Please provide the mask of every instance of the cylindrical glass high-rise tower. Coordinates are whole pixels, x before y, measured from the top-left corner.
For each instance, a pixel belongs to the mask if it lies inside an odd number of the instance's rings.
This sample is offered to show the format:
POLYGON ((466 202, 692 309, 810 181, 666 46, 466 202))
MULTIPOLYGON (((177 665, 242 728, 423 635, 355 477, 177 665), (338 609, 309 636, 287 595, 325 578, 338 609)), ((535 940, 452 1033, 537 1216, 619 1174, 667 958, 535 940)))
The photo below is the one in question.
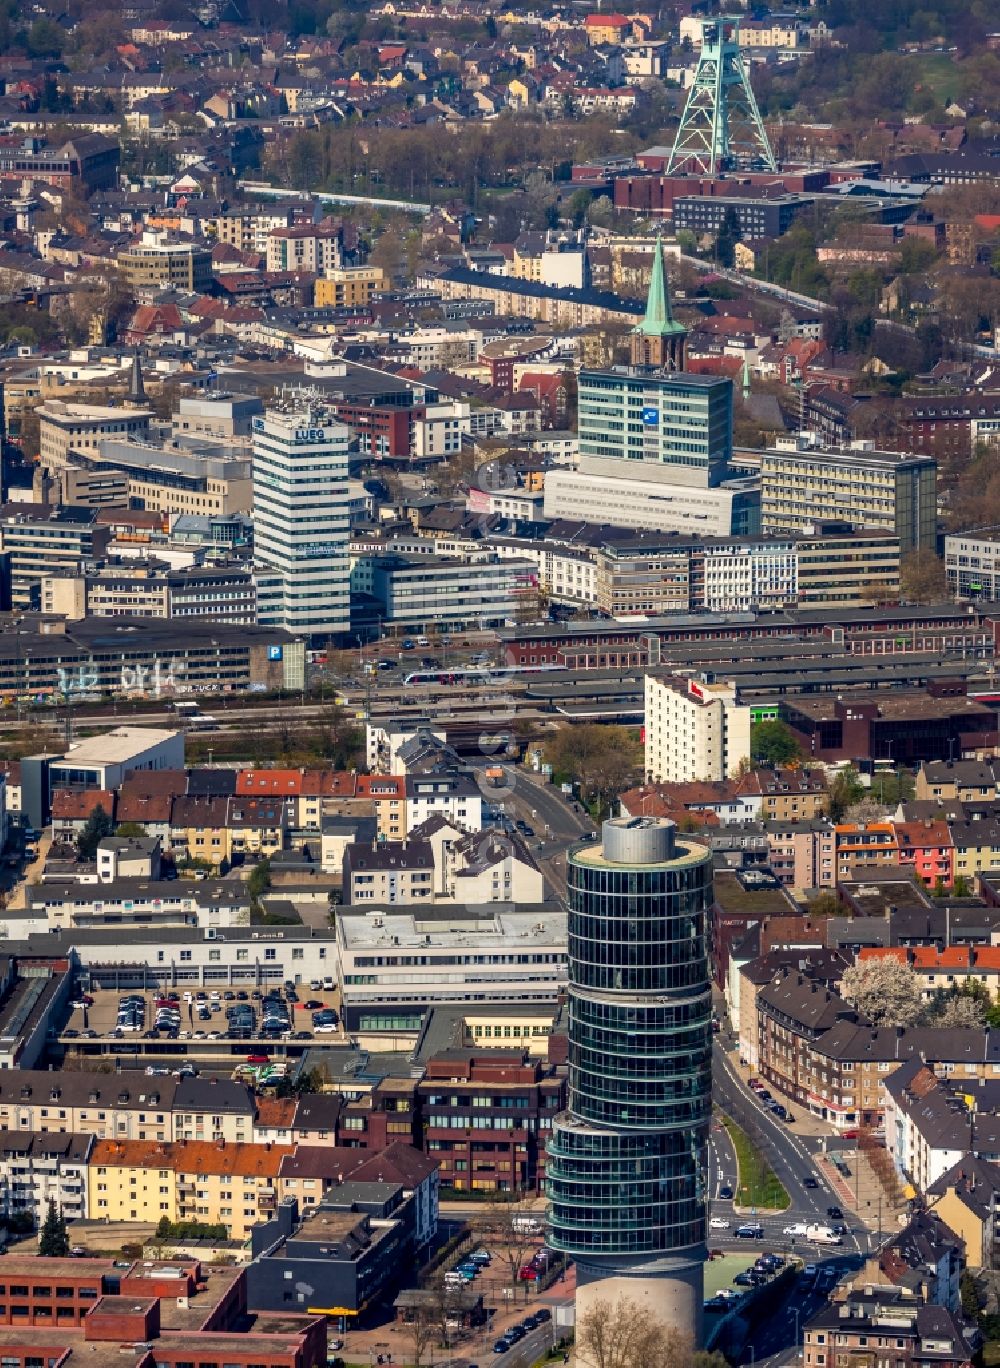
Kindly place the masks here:
POLYGON ((711 1112, 711 994, 705 927, 712 891, 711 854, 705 846, 678 837, 675 824, 665 819, 623 818, 604 822, 601 842, 576 847, 569 855, 569 1109, 556 1119, 546 1152, 552 1245, 576 1259, 578 1318, 598 1296, 615 1301, 620 1293, 641 1303, 651 1315, 700 1339, 706 1226, 706 1155, 711 1112))

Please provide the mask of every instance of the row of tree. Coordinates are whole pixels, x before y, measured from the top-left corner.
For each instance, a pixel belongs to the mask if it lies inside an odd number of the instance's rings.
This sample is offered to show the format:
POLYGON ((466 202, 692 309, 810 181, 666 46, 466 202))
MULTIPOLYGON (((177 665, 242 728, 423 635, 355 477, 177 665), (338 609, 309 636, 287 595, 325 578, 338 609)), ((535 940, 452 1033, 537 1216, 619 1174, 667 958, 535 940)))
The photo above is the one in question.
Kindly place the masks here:
POLYGON ((1000 1026, 1000 1005, 994 1004, 985 985, 970 978, 965 985, 937 992, 929 1000, 925 998, 922 982, 912 967, 899 959, 886 956, 858 961, 844 972, 840 987, 841 995, 875 1026, 898 1027, 926 1026, 979 1028, 985 1026, 1000 1026))

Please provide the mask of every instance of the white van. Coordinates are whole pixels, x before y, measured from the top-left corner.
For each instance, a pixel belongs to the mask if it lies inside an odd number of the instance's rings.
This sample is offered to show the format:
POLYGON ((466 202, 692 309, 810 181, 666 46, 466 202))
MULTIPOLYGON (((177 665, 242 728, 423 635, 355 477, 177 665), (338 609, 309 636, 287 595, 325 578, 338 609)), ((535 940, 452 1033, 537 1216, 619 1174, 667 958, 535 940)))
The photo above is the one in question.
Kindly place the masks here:
POLYGON ((816 1224, 808 1226, 806 1238, 817 1243, 840 1245, 843 1240, 827 1225, 816 1224))
POLYGON ((461 1274, 453 1270, 444 1273, 444 1284, 448 1286, 464 1286, 466 1281, 461 1274))

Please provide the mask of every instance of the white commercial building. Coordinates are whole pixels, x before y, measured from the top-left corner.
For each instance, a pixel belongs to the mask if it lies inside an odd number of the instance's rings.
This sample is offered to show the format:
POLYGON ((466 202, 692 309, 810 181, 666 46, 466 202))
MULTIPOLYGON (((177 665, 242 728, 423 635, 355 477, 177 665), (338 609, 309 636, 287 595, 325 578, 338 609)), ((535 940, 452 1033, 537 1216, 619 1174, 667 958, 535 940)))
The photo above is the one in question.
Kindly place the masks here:
POLYGON ((305 634, 332 635, 347 632, 350 624, 350 571, 348 555, 350 532, 350 495, 347 451, 350 431, 324 408, 315 392, 291 391, 253 422, 253 475, 256 573, 258 589, 258 622, 305 634))
POLYGON ((184 733, 179 730, 167 730, 122 726, 113 731, 79 741, 72 745, 62 758, 52 762, 49 768, 50 788, 94 789, 108 791, 116 791, 130 772, 146 770, 184 770, 184 733))
POLYGON ((371 593, 381 602, 386 623, 417 631, 488 628, 516 620, 525 612, 537 614, 537 574, 533 564, 525 560, 476 559, 430 555, 404 555, 392 553, 371 558, 371 593))
POLYGON ((703 550, 703 606, 709 610, 719 612, 743 612, 762 607, 782 607, 796 601, 798 590, 798 555, 795 541, 789 538, 707 544, 703 550))
POLYGON ((411 454, 419 458, 445 458, 461 451, 463 433, 468 433, 470 429, 470 404, 456 401, 445 400, 425 405, 423 416, 413 420, 411 454))
POLYGON ((569 519, 620 526, 638 530, 696 532, 706 535, 754 534, 759 528, 759 491, 754 480, 734 480, 717 487, 700 487, 559 469, 546 472, 544 491, 544 515, 547 520, 569 519))
POLYGON ((549 600, 576 605, 583 604, 592 605, 597 603, 597 566, 591 549, 562 546, 548 539, 512 538, 491 538, 490 547, 501 558, 533 561, 537 568, 539 589, 549 600))
POLYGON ((112 927, 72 928, 44 933, 21 929, 19 919, 10 921, 9 953, 34 957, 70 957, 89 981, 106 989, 143 988, 263 988, 289 981, 302 985, 330 975, 342 985, 343 1016, 348 1030, 419 1030, 425 1006, 437 1003, 554 1003, 566 980, 567 914, 552 904, 503 903, 469 906, 456 903, 409 910, 371 905, 339 908, 336 928, 282 927, 233 927, 219 933, 208 927, 193 939, 191 928, 112 927))
POLYGON ((360 1009, 380 1009, 404 1019, 408 1007, 417 1019, 427 1004, 469 1002, 520 1004, 553 1002, 567 979, 567 915, 549 906, 497 904, 472 908, 456 904, 453 911, 439 903, 432 908, 410 910, 344 907, 338 911, 337 932, 344 1010, 348 1018, 360 1009))
POLYGON ((645 768, 647 780, 654 782, 719 781, 738 773, 740 762, 750 757, 751 709, 736 702, 735 686, 726 682, 705 683, 684 676, 668 675, 662 678, 648 673, 645 677, 645 768))
POLYGON ((1000 592, 1000 529, 992 528, 977 532, 947 535, 944 540, 944 557, 949 591, 957 596, 993 601, 1000 592))
POLYGON ((446 746, 447 732, 442 726, 435 727, 428 717, 409 718, 404 722, 373 722, 369 720, 366 725, 366 759, 369 772, 391 775, 405 775, 407 765, 399 752, 418 736, 426 740, 431 738, 446 746))

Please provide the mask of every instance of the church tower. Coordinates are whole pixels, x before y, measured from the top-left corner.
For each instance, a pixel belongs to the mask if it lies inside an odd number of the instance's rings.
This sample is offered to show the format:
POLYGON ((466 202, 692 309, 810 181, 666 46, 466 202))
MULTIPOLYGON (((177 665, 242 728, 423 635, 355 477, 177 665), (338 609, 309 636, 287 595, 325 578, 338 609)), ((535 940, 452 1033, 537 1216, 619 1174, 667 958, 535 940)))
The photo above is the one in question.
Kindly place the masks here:
POLYGON ((126 406, 137 408, 145 407, 147 403, 147 397, 145 391, 139 352, 137 347, 133 354, 130 372, 129 386, 125 399, 126 406))
POLYGON ((633 366, 658 369, 668 372, 684 371, 687 330, 673 318, 663 254, 662 240, 658 237, 654 251, 653 264, 644 318, 633 330, 631 338, 631 361, 633 366))

